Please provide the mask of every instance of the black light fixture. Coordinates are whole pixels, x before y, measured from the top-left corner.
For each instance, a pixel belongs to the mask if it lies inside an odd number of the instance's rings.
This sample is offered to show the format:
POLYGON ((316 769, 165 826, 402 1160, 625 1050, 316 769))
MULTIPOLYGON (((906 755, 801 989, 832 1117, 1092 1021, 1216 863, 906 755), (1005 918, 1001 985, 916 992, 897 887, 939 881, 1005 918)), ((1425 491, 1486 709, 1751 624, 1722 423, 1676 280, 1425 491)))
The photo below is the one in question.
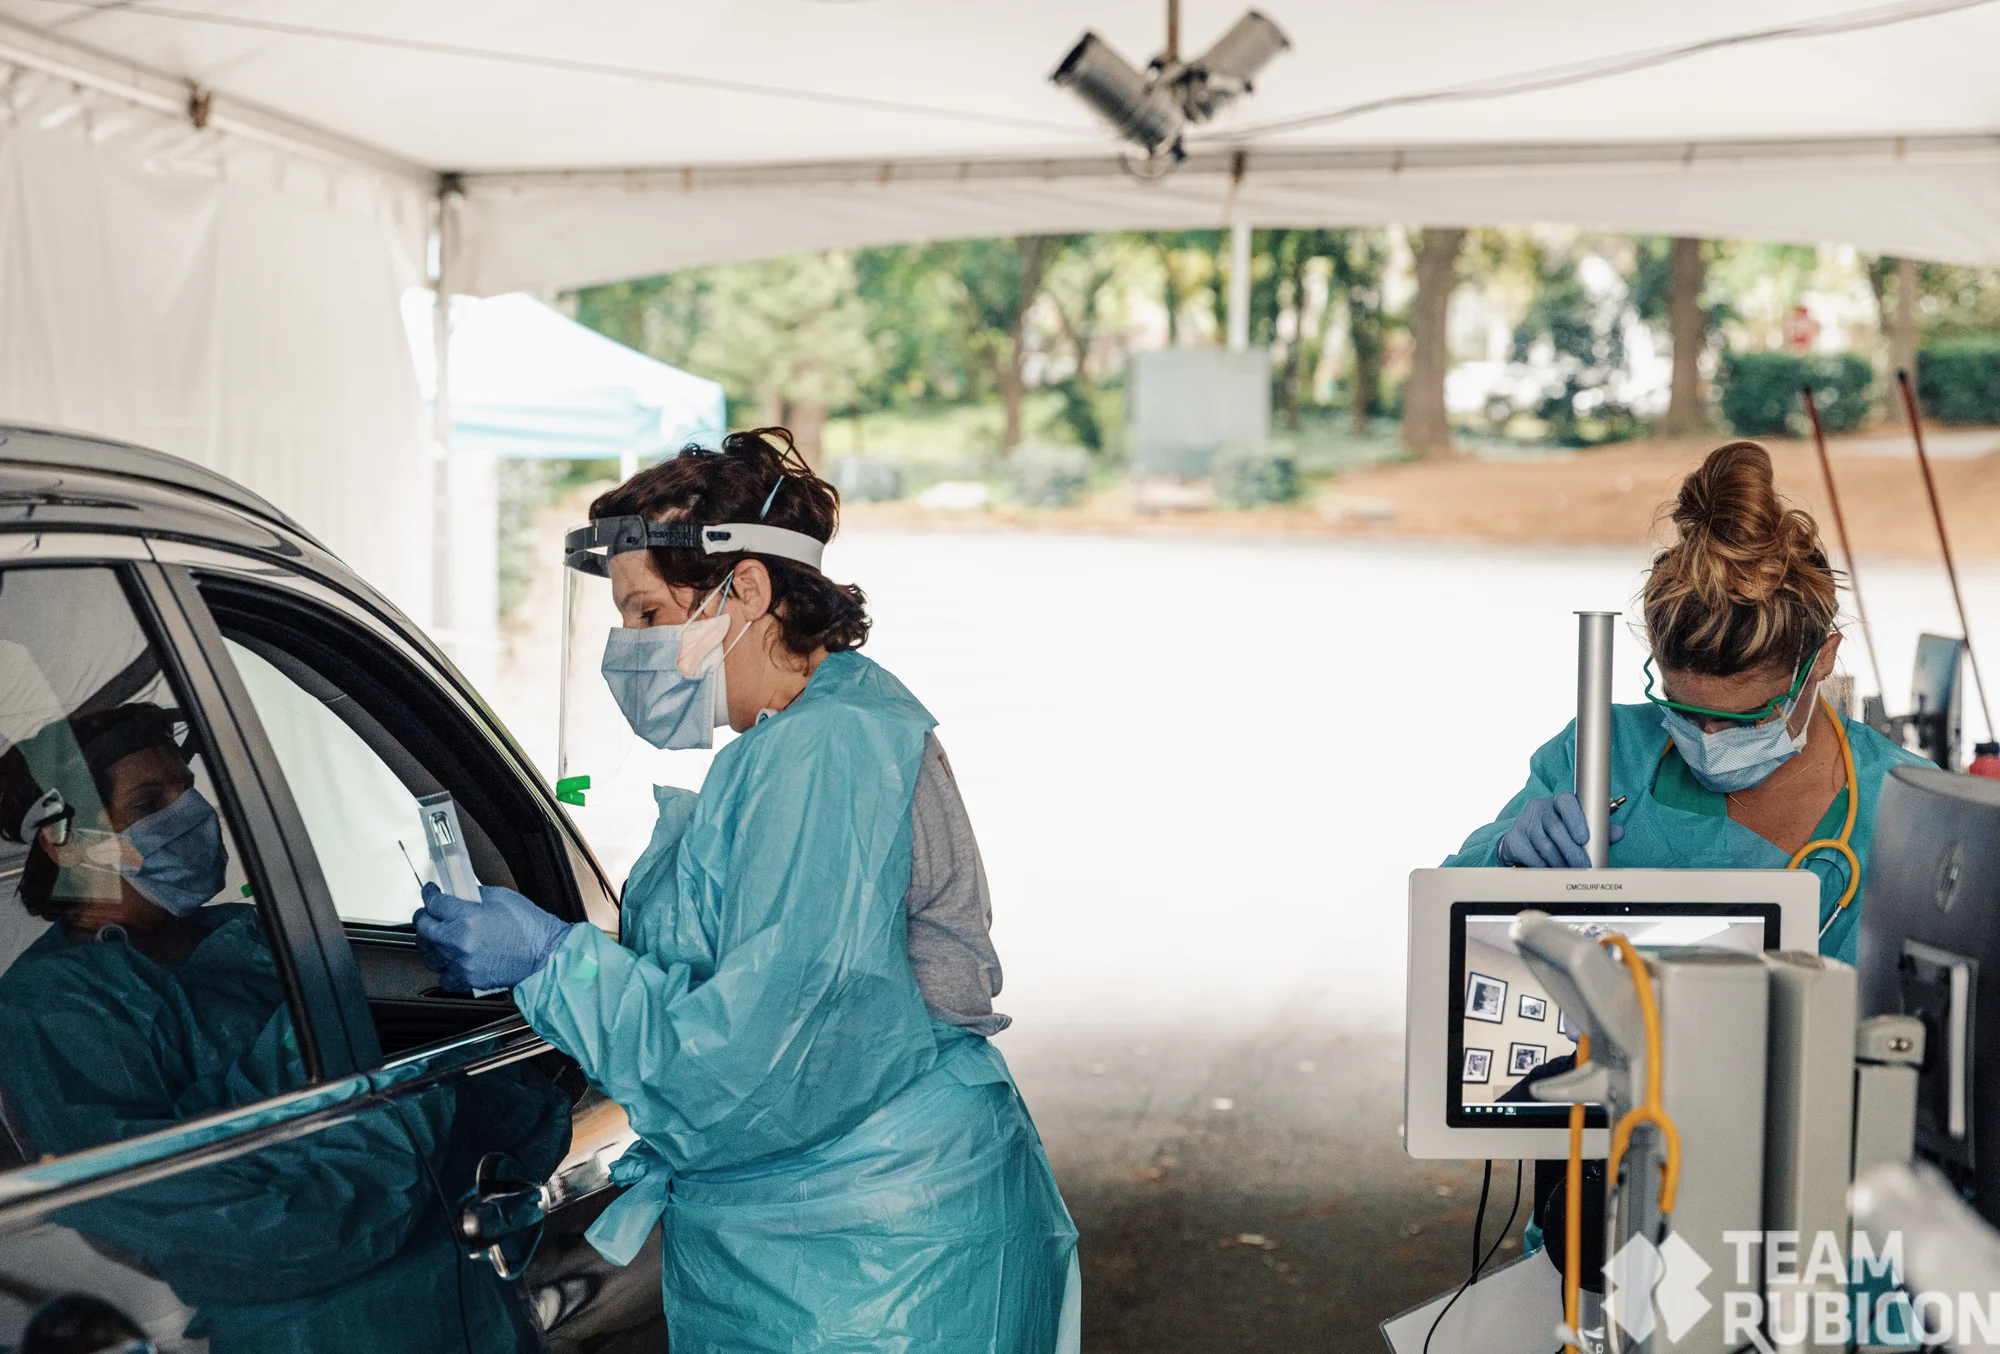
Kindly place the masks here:
POLYGON ((1252 91, 1254 79, 1271 60, 1291 46, 1287 37, 1271 19, 1255 9, 1248 11, 1202 55, 1184 64, 1179 57, 1179 0, 1167 0, 1167 48, 1141 72, 1094 32, 1085 32, 1050 77, 1056 85, 1074 90, 1124 141, 1143 151, 1147 161, 1173 163, 1183 157, 1181 139, 1188 124, 1207 122, 1233 100, 1252 91))

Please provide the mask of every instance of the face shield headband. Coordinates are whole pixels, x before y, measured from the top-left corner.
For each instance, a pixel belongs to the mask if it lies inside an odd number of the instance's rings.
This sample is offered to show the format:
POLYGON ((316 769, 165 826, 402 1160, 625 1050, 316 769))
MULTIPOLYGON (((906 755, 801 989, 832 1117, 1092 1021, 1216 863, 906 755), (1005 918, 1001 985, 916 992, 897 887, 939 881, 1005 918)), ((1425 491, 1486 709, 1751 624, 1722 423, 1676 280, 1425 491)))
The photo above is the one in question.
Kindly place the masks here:
POLYGON ((611 556, 638 550, 667 549, 699 549, 708 554, 749 552, 785 558, 819 571, 825 543, 803 533, 759 523, 730 523, 650 522, 638 515, 596 519, 566 534, 564 543, 565 563, 569 568, 598 577, 608 577, 611 556))

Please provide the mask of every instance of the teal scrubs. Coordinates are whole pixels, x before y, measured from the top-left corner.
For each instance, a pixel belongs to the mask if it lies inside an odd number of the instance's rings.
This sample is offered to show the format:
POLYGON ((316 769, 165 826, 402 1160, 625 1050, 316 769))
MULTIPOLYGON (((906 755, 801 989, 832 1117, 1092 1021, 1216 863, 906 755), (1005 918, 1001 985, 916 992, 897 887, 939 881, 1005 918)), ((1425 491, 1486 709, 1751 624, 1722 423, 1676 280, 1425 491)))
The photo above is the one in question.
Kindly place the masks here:
MULTIPOLYGON (((1624 868, 1784 869, 1790 854, 1728 817, 1726 796, 1702 788, 1677 753, 1671 753, 1657 707, 1648 703, 1613 706, 1611 796, 1627 798, 1611 819, 1625 829, 1622 839, 1610 848, 1609 865, 1624 868)), ((1849 843, 1863 869, 1863 880, 1846 910, 1837 903, 1848 882, 1846 859, 1831 850, 1816 853, 1803 865, 1821 878, 1820 954, 1855 963, 1869 849, 1883 777, 1896 765, 1931 766, 1926 759, 1900 748, 1867 727, 1850 720, 1843 722, 1854 754, 1860 804, 1849 843)), ((1495 866, 1495 847, 1528 801, 1574 789, 1575 722, 1531 756, 1528 781, 1493 822, 1473 832, 1445 867, 1495 866)), ((1848 790, 1842 788, 1813 834, 1814 838, 1837 838, 1846 819, 1848 790)))

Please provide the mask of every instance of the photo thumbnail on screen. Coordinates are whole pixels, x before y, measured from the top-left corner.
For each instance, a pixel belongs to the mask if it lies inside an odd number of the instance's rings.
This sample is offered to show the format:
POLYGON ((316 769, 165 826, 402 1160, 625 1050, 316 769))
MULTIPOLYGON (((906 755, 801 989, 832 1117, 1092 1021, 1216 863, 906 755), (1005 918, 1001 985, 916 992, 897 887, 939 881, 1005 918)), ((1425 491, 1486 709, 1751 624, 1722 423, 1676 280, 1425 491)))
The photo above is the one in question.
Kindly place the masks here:
MULTIPOLYGON (((1573 1068, 1580 1029, 1531 971, 1510 939, 1513 912, 1474 913, 1463 916, 1459 1056, 1455 1067, 1462 1113, 1538 1127, 1566 1120, 1567 1105, 1537 1102, 1531 1095, 1532 1083, 1573 1068)), ((1618 932, 1643 951, 1699 945, 1757 954, 1767 947, 1767 919, 1759 915, 1563 915, 1556 919, 1595 935, 1618 932)))

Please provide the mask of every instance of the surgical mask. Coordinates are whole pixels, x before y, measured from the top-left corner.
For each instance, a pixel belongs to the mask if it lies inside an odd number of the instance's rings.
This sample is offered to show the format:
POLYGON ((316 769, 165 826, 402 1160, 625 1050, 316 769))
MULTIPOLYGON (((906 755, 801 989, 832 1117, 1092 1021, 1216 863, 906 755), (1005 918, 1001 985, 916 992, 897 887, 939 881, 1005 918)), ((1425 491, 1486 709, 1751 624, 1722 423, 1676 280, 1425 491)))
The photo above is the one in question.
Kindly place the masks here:
POLYGON ((1756 725, 1737 725, 1710 732, 1677 711, 1662 708, 1661 721, 1686 765, 1699 783, 1712 792, 1730 794, 1757 786, 1806 747, 1811 718, 1795 737, 1789 729, 1790 719, 1807 694, 1804 690, 1783 708, 1781 715, 1756 725))
POLYGON ((711 747, 714 729, 728 723, 725 658, 747 632, 748 625, 725 647, 729 621, 722 609, 731 581, 727 581, 704 599, 692 619, 680 625, 633 629, 620 627, 610 630, 601 667, 612 696, 634 732, 657 749, 679 750, 711 747), (702 617, 710 599, 718 598, 715 615, 702 617))
POLYGON ((227 857, 217 813, 199 791, 190 787, 168 806, 139 820, 118 836, 139 856, 138 864, 119 863, 118 870, 142 896, 176 917, 187 917, 219 893, 224 885, 227 857))

